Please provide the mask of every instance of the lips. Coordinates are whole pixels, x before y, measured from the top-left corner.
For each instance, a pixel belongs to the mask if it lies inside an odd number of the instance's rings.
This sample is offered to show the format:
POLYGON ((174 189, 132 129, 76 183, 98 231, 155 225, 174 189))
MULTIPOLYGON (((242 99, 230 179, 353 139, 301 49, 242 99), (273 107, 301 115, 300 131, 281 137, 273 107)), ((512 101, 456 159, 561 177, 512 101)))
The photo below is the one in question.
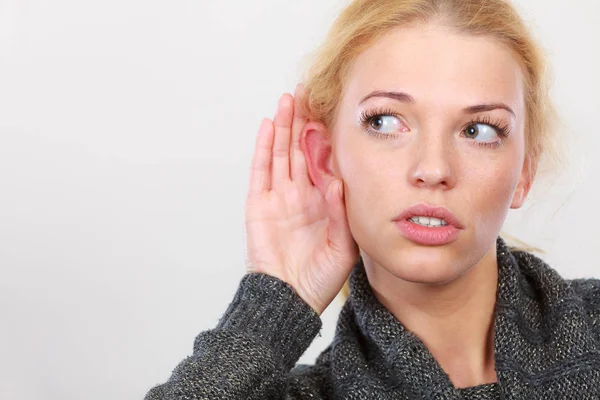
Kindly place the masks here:
POLYGON ((417 204, 405 210, 393 220, 396 221, 404 221, 416 216, 432 217, 444 220, 444 221, 458 229, 464 229, 464 227, 455 215, 447 209, 441 206, 432 206, 425 204, 417 204))

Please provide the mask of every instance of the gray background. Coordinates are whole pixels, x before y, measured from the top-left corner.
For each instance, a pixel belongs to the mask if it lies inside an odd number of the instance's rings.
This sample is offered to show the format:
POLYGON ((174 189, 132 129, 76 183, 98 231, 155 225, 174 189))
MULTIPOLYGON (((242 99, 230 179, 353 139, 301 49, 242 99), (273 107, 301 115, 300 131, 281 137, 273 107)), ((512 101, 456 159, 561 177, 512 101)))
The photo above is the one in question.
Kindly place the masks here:
MULTIPOLYGON (((139 399, 151 386, 166 380, 177 363, 191 353, 195 335, 214 326, 228 305, 244 272, 243 210, 254 140, 261 118, 272 117, 279 95, 295 88, 304 58, 321 40, 344 1, 102 0, 0 0, 0 377, 0 399, 139 399)), ((600 87, 600 1, 520 0, 519 7, 551 55, 555 78, 554 95, 565 124, 568 168, 541 181, 524 208, 510 213, 505 231, 546 250, 545 259, 565 277, 598 277, 598 203, 600 87)), ((340 304, 337 299, 322 316, 325 328, 299 362, 310 363, 332 339, 340 304)))

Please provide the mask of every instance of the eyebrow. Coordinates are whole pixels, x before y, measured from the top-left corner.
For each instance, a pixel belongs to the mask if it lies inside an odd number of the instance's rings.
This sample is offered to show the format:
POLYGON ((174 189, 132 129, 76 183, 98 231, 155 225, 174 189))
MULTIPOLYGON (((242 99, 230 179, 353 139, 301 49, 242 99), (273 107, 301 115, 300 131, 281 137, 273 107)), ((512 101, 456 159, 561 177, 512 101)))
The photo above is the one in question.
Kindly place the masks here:
POLYGON ((393 99, 401 102, 406 103, 414 104, 415 102, 414 98, 410 95, 406 93, 402 92, 378 91, 374 91, 368 95, 363 98, 359 104, 362 104, 368 100, 375 97, 381 97, 393 99))
POLYGON ((491 111, 497 109, 503 109, 509 112, 516 117, 515 112, 507 105, 503 103, 493 103, 489 104, 486 104, 471 106, 462 109, 467 113, 473 114, 487 111, 491 111))
MULTIPOLYGON (((368 95, 363 98, 359 104, 360 105, 372 98, 376 97, 380 97, 389 98, 404 103, 415 104, 415 100, 412 96, 408 94, 403 92, 385 91, 374 91, 368 95)), ((497 109, 503 109, 507 111, 516 116, 515 112, 507 105, 503 103, 492 103, 488 104, 485 104, 470 106, 463 109, 464 112, 470 114, 474 114, 487 111, 491 111, 497 109)))

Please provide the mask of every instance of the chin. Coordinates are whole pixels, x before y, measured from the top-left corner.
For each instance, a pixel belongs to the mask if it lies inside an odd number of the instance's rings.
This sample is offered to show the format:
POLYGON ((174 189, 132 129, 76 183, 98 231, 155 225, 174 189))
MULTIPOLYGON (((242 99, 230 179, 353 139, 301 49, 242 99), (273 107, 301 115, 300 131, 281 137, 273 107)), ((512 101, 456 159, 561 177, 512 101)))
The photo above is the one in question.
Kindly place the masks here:
POLYGON ((422 246, 411 243, 398 249, 390 254, 390 256, 383 265, 389 266, 388 269, 391 274, 403 280, 415 283, 432 284, 436 285, 448 283, 461 276, 471 266, 451 249, 451 245, 439 246, 422 246))

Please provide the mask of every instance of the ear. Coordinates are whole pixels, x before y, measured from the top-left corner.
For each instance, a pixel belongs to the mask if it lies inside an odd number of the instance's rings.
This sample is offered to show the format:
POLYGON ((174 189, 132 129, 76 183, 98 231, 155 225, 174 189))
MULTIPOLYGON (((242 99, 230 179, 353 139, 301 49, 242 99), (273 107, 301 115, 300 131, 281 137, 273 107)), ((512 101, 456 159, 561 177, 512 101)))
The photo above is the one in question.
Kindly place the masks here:
POLYGON ((300 145, 305 156, 309 175, 312 182, 324 196, 330 183, 336 178, 333 170, 331 137, 330 133, 323 123, 315 121, 309 121, 304 127, 302 132, 300 145))
POLYGON ((535 169, 533 161, 526 157, 516 189, 513 196, 512 202, 510 208, 515 209, 521 208, 524 203, 529 192, 532 184, 535 173, 535 169))

